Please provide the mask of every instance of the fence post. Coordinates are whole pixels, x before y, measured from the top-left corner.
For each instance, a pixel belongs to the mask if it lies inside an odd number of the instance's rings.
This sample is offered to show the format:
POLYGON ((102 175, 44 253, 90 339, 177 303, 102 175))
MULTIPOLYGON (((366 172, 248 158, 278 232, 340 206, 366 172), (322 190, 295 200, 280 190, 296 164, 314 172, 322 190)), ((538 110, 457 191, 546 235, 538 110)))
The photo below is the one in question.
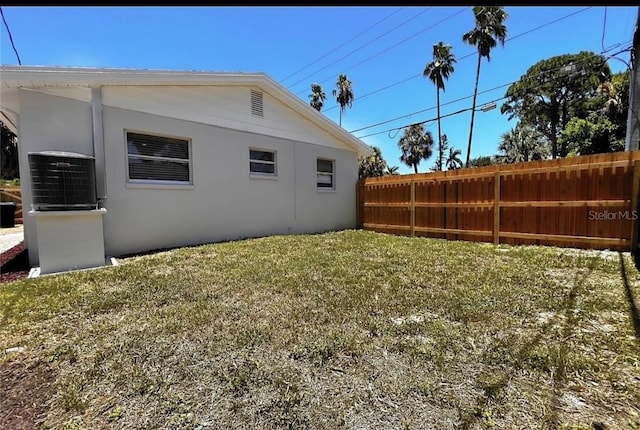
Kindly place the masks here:
POLYGON ((364 210, 365 188, 365 178, 359 179, 356 185, 356 229, 363 229, 364 219, 364 210))
POLYGON ((415 183, 413 179, 411 179, 410 182, 410 236, 413 237, 415 236, 415 183))
POLYGON ((495 245, 499 244, 500 217, 500 171, 497 171, 494 176, 494 218, 493 237, 493 241, 495 245))
POLYGON ((631 247, 630 251, 634 256, 637 254, 639 225, 640 220, 633 216, 638 214, 638 195, 640 191, 640 160, 636 160, 633 164, 633 175, 632 186, 631 207, 632 224, 631 235, 631 247))

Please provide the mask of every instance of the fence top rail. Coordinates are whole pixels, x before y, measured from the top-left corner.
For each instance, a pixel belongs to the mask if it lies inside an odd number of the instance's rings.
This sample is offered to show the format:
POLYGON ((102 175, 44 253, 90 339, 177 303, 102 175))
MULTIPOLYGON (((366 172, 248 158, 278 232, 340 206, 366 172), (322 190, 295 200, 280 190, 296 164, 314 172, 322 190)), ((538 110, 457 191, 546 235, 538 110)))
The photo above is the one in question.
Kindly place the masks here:
POLYGON ((424 182, 445 180, 450 181, 493 176, 498 173, 500 176, 551 172, 567 170, 577 170, 626 166, 632 166, 634 161, 640 161, 640 150, 629 151, 573 157, 561 159, 494 165, 475 168, 467 168, 448 171, 365 178, 360 181, 366 185, 376 185, 408 183, 412 181, 417 182, 424 182))
POLYGON ((0 189, 0 195, 3 195, 17 202, 21 204, 22 200, 19 188, 15 189, 14 188, 10 189, 5 187, 1 188, 0 189))

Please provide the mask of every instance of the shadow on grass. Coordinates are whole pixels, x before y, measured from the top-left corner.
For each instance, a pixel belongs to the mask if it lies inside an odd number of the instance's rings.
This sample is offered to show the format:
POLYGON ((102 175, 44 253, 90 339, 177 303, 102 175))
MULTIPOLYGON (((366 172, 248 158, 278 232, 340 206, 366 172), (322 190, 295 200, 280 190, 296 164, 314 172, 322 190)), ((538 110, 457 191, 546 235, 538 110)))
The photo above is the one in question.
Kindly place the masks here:
MULTIPOLYGON (((553 377, 551 407, 550 413, 544 418, 550 429, 559 427, 560 394, 566 382, 566 373, 567 355, 571 351, 566 342, 571 336, 578 322, 578 318, 575 311, 578 294, 582 292, 582 287, 593 271, 593 264, 584 274, 576 273, 573 282, 573 286, 563 301, 562 306, 564 312, 565 320, 557 356, 552 358, 553 369, 551 369, 553 377)), ((537 334, 520 348, 515 355, 516 359, 514 364, 501 376, 494 378, 490 382, 477 380, 476 383, 482 387, 484 392, 477 400, 476 406, 466 413, 459 408, 458 412, 461 422, 459 429, 469 430, 478 421, 483 419, 483 413, 488 405, 490 399, 495 398, 507 385, 517 370, 521 369, 523 363, 529 355, 541 342, 544 336, 552 326, 557 323, 561 313, 557 313, 554 317, 548 320, 537 334)))
POLYGON ((635 298, 628 279, 627 275, 627 271, 623 255, 620 251, 619 253, 619 257, 621 274, 624 285, 626 297, 629 305, 629 309, 630 315, 634 329, 637 343, 640 348, 640 312, 636 303, 635 298))
MULTIPOLYGON (((552 407, 547 422, 550 428, 556 428, 560 425, 559 418, 559 412, 561 408, 560 399, 562 390, 566 384, 566 373, 567 357, 570 350, 566 340, 570 338, 579 321, 575 311, 576 307, 576 299, 583 285, 593 270, 593 265, 580 277, 577 272, 574 278, 573 287, 565 299, 563 306, 565 313, 565 324, 562 331, 562 336, 558 356, 556 360, 556 368, 553 374, 552 395, 552 407)), ((599 424, 597 422, 594 427, 599 424)))

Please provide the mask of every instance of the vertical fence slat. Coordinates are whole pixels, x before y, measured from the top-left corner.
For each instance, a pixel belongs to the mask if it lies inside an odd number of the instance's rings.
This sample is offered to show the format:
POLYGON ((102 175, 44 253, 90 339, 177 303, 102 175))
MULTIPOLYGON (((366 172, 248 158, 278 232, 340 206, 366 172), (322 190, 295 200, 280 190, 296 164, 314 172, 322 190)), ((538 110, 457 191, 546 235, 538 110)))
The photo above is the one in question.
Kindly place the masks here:
POLYGON ((410 236, 413 237, 415 236, 415 181, 411 179, 410 184, 410 236))
MULTIPOLYGON (((635 161, 633 164, 633 178, 632 187, 631 206, 630 210, 632 211, 630 215, 631 216, 638 213, 638 194, 640 191, 640 161, 635 161)), ((638 241, 638 225, 640 220, 635 219, 632 221, 631 238, 631 247, 630 251, 635 254, 637 253, 638 241)))
POLYGON ((435 237, 512 244, 528 243, 546 245, 628 250, 640 252, 640 220, 634 218, 640 205, 640 150, 626 153, 615 153, 451 171, 360 180, 356 190, 357 210, 356 222, 370 230, 403 235, 435 237))
POLYGON ((496 172, 494 176, 494 215, 493 219, 494 223, 493 228, 493 241, 495 245, 499 244, 500 218, 500 172, 496 172))

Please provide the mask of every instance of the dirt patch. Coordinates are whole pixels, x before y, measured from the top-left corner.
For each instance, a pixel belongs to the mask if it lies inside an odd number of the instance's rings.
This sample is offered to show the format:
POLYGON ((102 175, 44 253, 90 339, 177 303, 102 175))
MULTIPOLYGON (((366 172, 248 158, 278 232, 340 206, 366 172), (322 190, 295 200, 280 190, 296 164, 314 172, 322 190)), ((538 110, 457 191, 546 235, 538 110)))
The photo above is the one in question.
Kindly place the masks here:
POLYGON ((28 253, 24 246, 23 242, 0 254, 0 283, 11 282, 28 277, 29 271, 28 253))
POLYGON ((37 429, 44 420, 49 408, 48 403, 53 389, 54 373, 50 366, 44 360, 25 357, 0 364, 0 417, 0 428, 18 430, 37 429))

